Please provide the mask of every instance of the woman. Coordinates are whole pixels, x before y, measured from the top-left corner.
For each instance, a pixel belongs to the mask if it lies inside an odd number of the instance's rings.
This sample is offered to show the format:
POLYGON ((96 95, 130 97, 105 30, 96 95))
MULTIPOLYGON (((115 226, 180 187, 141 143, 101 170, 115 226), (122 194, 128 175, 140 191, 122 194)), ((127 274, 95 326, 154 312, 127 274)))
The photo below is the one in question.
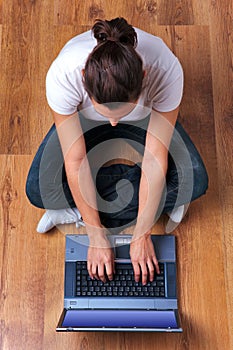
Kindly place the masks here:
MULTIPOLYGON (((141 276, 144 285, 148 277, 153 281, 154 271, 159 272, 159 268, 151 239, 151 229, 158 214, 172 211, 173 219, 179 223, 184 213, 184 205, 203 194, 207 188, 208 179, 204 165, 195 147, 181 126, 176 122, 183 91, 183 72, 178 60, 161 39, 133 27, 123 18, 116 18, 109 21, 97 20, 92 30, 77 36, 67 43, 51 66, 47 75, 46 84, 47 99, 54 118, 54 124, 38 150, 28 176, 26 188, 27 195, 31 203, 39 207, 48 209, 42 218, 37 228, 38 232, 46 232, 56 224, 84 221, 90 242, 88 253, 88 270, 91 277, 106 281, 106 274, 111 281, 114 271, 114 258, 106 233, 97 203, 96 190, 88 157, 88 153, 97 147, 97 155, 103 154, 106 148, 98 149, 102 142, 108 148, 108 141, 117 138, 122 138, 131 143, 143 156, 140 174, 132 168, 138 179, 136 222, 130 247, 130 254, 137 282, 141 276)), ((129 212, 120 206, 120 214, 129 212)), ((111 167, 113 177, 116 168, 111 167)))

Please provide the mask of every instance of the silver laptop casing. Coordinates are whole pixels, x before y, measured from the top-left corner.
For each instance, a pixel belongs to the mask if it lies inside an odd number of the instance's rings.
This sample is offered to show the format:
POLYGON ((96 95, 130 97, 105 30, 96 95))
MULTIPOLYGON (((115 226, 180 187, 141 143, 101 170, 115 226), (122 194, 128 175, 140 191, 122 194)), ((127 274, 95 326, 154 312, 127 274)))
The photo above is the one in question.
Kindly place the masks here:
MULTIPOLYGON (((76 282, 74 277, 75 271, 71 271, 75 266, 74 262, 79 261, 86 261, 89 244, 89 240, 87 235, 66 235, 65 279, 64 308, 57 327, 56 331, 137 331, 182 332, 179 319, 177 299, 176 276, 176 257, 175 236, 171 235, 151 235, 154 246, 156 255, 159 262, 167 264, 171 267, 174 265, 174 273, 169 275, 165 273, 166 296, 168 292, 167 288, 170 288, 171 297, 161 298, 153 298, 115 297, 75 297, 75 292, 76 282), (143 310, 164 312, 173 310, 177 324, 177 328, 154 328, 134 327, 130 328, 118 326, 119 327, 66 327, 62 326, 65 315, 67 310, 106 310, 106 315, 109 310, 143 310)), ((121 256, 116 257, 117 248, 121 246, 128 246, 133 236, 120 234, 118 235, 109 235, 108 238, 114 250, 116 262, 125 263, 130 263, 129 257, 121 256)))

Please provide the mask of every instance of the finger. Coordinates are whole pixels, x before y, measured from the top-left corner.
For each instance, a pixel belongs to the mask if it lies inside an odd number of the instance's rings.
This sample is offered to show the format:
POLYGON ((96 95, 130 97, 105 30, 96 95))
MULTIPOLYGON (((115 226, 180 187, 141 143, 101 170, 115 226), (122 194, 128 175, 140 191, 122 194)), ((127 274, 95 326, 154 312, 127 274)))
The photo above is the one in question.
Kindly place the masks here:
POLYGON ((99 279, 97 272, 97 265, 95 265, 93 264, 91 268, 91 272, 94 278, 99 279))
POLYGON ((107 263, 105 264, 106 272, 107 275, 109 280, 112 280, 113 278, 113 266, 112 262, 107 263))
POLYGON ((88 261, 87 264, 87 269, 90 277, 93 279, 94 277, 92 273, 92 266, 91 262, 88 261))
POLYGON ((101 281, 105 283, 106 281, 105 273, 104 268, 104 264, 102 263, 98 265, 98 276, 101 281))
POLYGON ((140 276, 140 268, 137 262, 132 262, 133 267, 134 271, 135 281, 138 282, 139 282, 140 276))
POLYGON ((149 271, 149 278, 151 282, 154 280, 154 274, 155 268, 153 263, 150 259, 149 261, 148 259, 147 264, 149 271))
POLYGON ((140 265, 142 274, 142 283, 144 286, 147 282, 148 273, 147 266, 143 260, 141 263, 140 261, 140 265))
POLYGON ((158 261, 156 257, 154 257, 156 256, 152 257, 153 263, 154 263, 157 274, 160 274, 160 271, 158 261))

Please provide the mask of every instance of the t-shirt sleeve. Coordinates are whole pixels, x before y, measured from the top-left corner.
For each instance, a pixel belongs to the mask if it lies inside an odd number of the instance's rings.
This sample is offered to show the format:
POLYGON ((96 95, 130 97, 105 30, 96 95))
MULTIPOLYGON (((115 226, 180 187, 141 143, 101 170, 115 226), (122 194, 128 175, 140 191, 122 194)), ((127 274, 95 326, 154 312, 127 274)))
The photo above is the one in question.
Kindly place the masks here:
POLYGON ((180 104, 182 99, 183 91, 183 83, 184 79, 183 74, 183 70, 181 65, 177 58, 175 59, 167 70, 162 69, 158 72, 154 72, 153 83, 150 90, 150 98, 152 102, 152 107, 156 110, 160 112, 168 112, 173 110, 177 108, 180 104))
POLYGON ((66 115, 74 114, 77 110, 78 105, 82 102, 81 90, 79 87, 82 82, 80 71, 76 70, 72 72, 66 72, 66 67, 60 63, 60 64, 55 60, 52 64, 48 71, 46 78, 46 93, 47 101, 52 110, 59 114, 66 115))

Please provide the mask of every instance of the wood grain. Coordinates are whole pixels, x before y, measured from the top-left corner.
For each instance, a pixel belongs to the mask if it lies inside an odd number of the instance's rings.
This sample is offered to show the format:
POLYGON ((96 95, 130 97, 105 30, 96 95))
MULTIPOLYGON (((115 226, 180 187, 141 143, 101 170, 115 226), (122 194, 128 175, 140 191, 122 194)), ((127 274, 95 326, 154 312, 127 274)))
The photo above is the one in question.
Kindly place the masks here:
POLYGON ((109 0, 97 0, 85 2, 76 0, 74 7, 74 1, 70 1, 59 0, 55 2, 54 18, 55 24, 62 25, 93 25, 95 19, 109 19, 117 17, 124 17, 131 23, 135 23, 139 26, 142 26, 145 22, 152 22, 156 25, 157 15, 157 2, 153 0, 137 0, 133 3, 122 0, 117 1, 109 0))
POLYGON ((2 26, 0 23, 0 63, 1 61, 1 56, 2 42, 2 26))
MULTIPOLYGON (((233 204, 232 105, 232 23, 233 3, 229 0, 183 0, 169 1, 138 0, 134 1, 92 0, 81 1, 75 0, 28 1, 0 0, 0 60, 0 107, 2 114, 0 121, 0 166, 1 170, 0 191, 0 350, 76 350, 143 349, 178 350, 228 350, 233 348, 232 310, 233 306, 233 254, 233 204), (162 38, 178 57, 183 65, 185 76, 185 87, 181 110, 181 121, 198 148, 205 162, 210 178, 209 188, 206 195, 192 203, 184 220, 173 233, 177 238, 179 304, 183 329, 183 334, 111 333, 80 333, 58 334, 55 329, 63 307, 65 233, 85 233, 70 226, 56 228, 46 235, 36 234, 37 223, 44 211, 33 207, 26 198, 24 191, 27 173, 34 154, 52 122, 52 118, 45 96, 45 76, 50 65, 66 42, 72 37, 92 27, 95 18, 111 18, 123 15, 131 24, 162 38)), ((154 233, 162 233, 168 219, 164 214, 154 228, 154 233)), ((120 146, 118 150, 123 157, 126 149, 129 159, 137 161, 137 157, 131 149, 120 146)))
POLYGON ((46 246, 47 237, 43 236, 35 236, 34 232, 35 228, 35 224, 39 217, 37 213, 42 212, 28 205, 24 192, 25 182, 27 168, 32 158, 27 156, 22 156, 0 155, 1 178, 0 181, 1 205, 0 209, 1 219, 1 231, 0 264, 1 280, 0 305, 1 333, 0 346, 2 350, 29 348, 41 349, 43 340, 43 324, 45 296, 46 246))
POLYGON ((0 125, 1 129, 4 130, 3 141, 1 144, 0 153, 18 154, 29 153, 30 145, 23 136, 29 132, 29 124, 28 111, 30 107, 30 102, 32 90, 31 83, 37 62, 34 62, 33 57, 29 55, 34 39, 33 21, 34 7, 33 3, 28 3, 24 6, 15 5, 13 1, 9 1, 7 6, 3 7, 2 19, 3 23, 1 62, 2 66, 0 104, 1 102, 1 111, 4 111, 6 118, 1 118, 0 125))
POLYGON ((211 1, 195 0, 193 0, 192 3, 192 7, 194 20, 194 24, 197 25, 209 25, 209 21, 210 5, 211 1))
POLYGON ((221 201, 221 208, 223 224, 223 230, 222 232, 224 241, 223 243, 226 281, 227 285, 228 321, 230 329, 230 348, 233 348, 233 318, 231 310, 233 309, 233 240, 233 208, 232 204, 233 192, 233 156, 232 152, 233 118, 233 103, 232 99, 233 93, 233 71, 232 66, 233 44, 232 38, 233 28, 233 22, 232 18, 233 10, 233 5, 232 1, 227 1, 223 3, 220 1, 211 2, 210 15, 211 45, 212 66, 213 88, 216 136, 216 145, 218 160, 218 173, 220 188, 219 194, 221 201), (219 22, 219 18, 225 19, 219 22))
MULTIPOLYGON (((186 84, 181 109, 181 121, 194 141, 202 156, 210 176, 209 187, 207 194, 190 205, 187 217, 177 230, 177 234, 179 245, 179 257, 180 289, 182 310, 186 310, 182 317, 187 326, 185 330, 188 344, 187 349, 208 349, 210 342, 215 336, 210 330, 219 328, 224 319, 224 315, 227 311, 226 300, 219 300, 217 293, 221 287, 220 294, 224 293, 225 285, 224 277, 223 242, 221 227, 221 207, 216 189, 218 188, 218 178, 210 175, 217 172, 217 161, 216 152, 213 146, 215 142, 211 68, 210 39, 208 27, 204 26, 180 26, 171 28, 172 32, 172 48, 181 61, 184 71, 186 84), (208 286, 213 286, 216 280, 218 275, 218 291, 214 288, 208 286), (196 300, 195 305, 190 301, 194 294, 196 300), (213 312, 217 316, 213 318, 209 316, 213 312), (201 283, 197 282, 202 275, 201 283), (207 261, 203 265, 201 261, 207 261), (191 41, 193 46, 188 45, 191 41)), ((227 332, 221 329, 222 334, 213 341, 213 347, 228 349, 229 341, 227 332)))
POLYGON ((2 6, 3 0, 0 0, 0 24, 2 24, 2 6))
POLYGON ((158 12, 158 24, 163 25, 190 25, 194 24, 194 18, 193 11, 192 0, 161 0, 159 1, 158 12))

